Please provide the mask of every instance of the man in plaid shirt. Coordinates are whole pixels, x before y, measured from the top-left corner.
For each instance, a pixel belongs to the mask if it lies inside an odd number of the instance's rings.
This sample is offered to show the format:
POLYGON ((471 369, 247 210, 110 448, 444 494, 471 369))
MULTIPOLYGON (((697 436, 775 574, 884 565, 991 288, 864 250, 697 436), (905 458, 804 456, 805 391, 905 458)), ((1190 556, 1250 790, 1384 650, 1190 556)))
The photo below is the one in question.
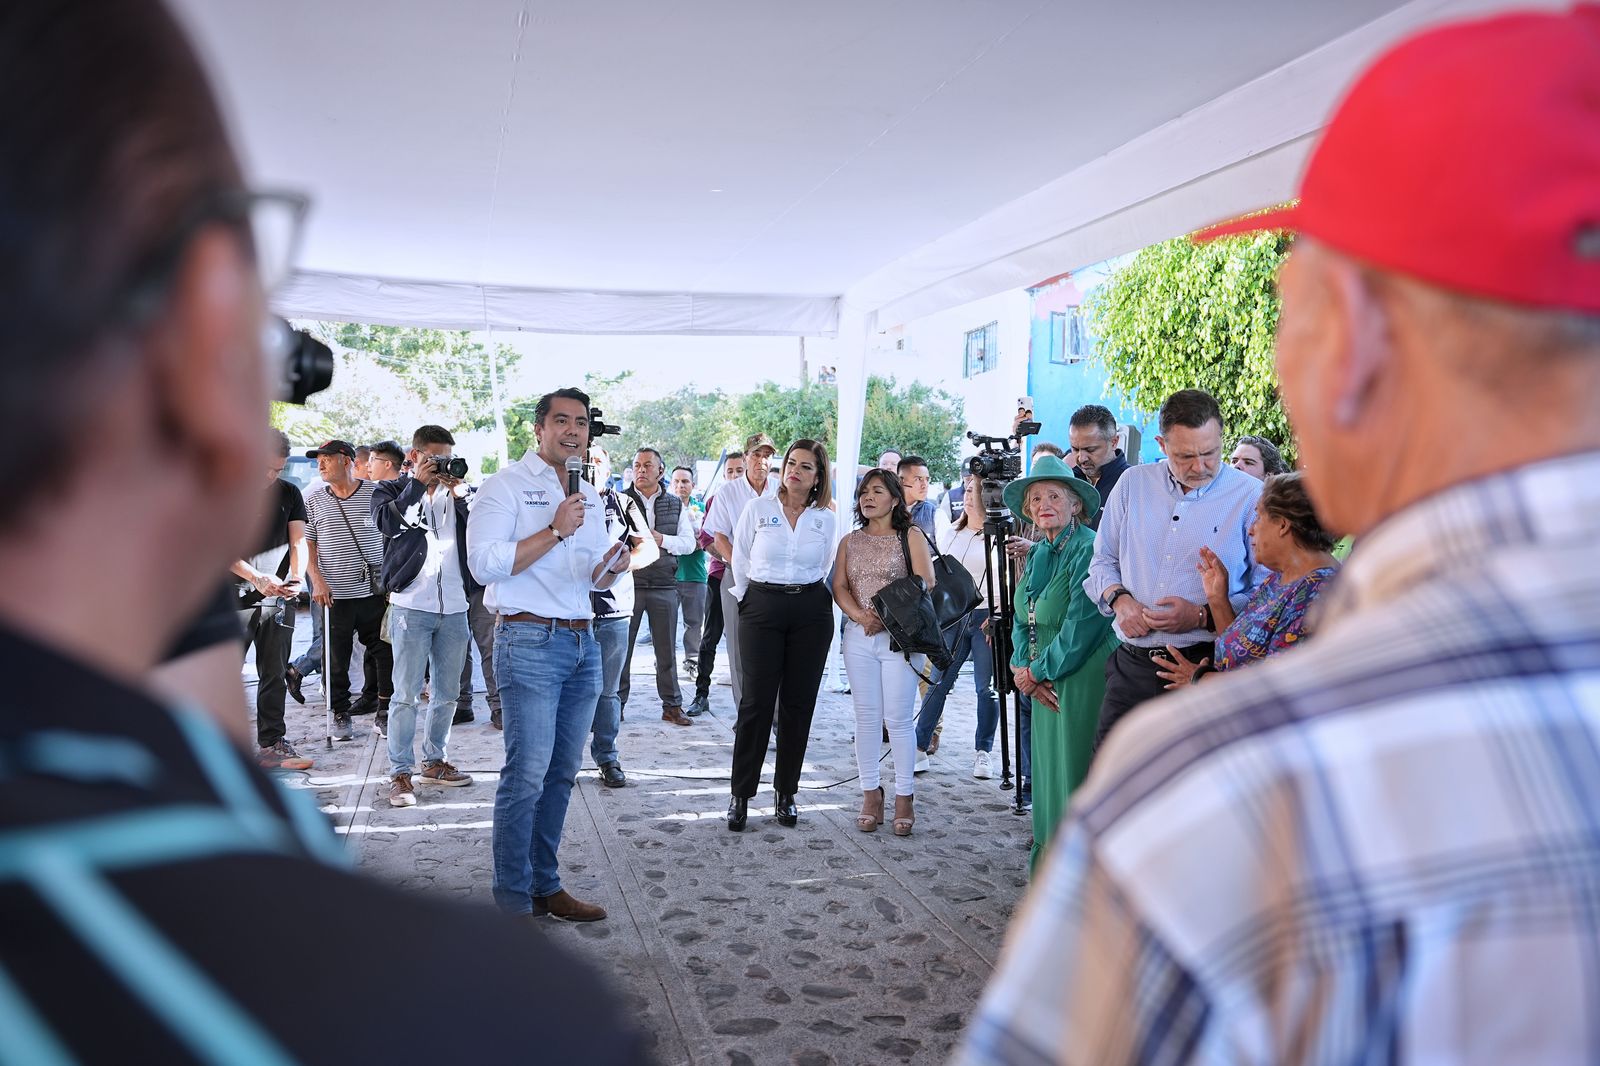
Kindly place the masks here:
POLYGON ((1600 6, 1521 14, 1440 27, 1396 46, 1363 75, 1334 114, 1310 160, 1295 207, 1220 226, 1201 238, 1278 228, 1300 234, 1280 277, 1279 375, 1312 492, 1326 524, 1360 536, 1309 644, 1235 675, 1219 676, 1148 706, 1113 730, 1014 927, 1000 969, 973 1022, 957 1062, 1571 1063, 1600 1061, 1600 121, 1600 6))

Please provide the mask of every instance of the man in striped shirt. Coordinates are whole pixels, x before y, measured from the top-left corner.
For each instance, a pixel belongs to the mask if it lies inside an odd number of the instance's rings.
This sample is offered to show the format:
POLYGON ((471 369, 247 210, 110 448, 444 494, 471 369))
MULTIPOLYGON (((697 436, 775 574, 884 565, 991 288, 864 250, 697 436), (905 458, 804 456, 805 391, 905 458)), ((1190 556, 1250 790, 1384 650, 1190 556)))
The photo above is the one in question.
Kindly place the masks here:
POLYGON ((1280 274, 1279 375, 1319 514, 1361 540, 1330 595, 1314 640, 1243 672, 1218 676, 1138 711, 1111 735, 1023 910, 957 1062, 1572 1063, 1600 1061, 1600 560, 1600 6, 1524 14, 1444 26, 1398 45, 1357 82, 1314 149, 1296 206, 1213 231, 1286 227, 1300 234, 1280 274))
POLYGON ((330 627, 324 638, 330 641, 331 677, 327 679, 337 739, 352 739, 351 713, 373 713, 386 717, 392 690, 392 648, 379 635, 386 599, 379 584, 383 558, 383 539, 372 513, 373 482, 355 477, 355 450, 347 441, 331 440, 305 454, 316 459, 324 485, 307 496, 307 537, 313 548, 308 569, 315 608, 330 608, 330 627), (364 650, 364 686, 359 704, 352 706, 349 673, 354 637, 359 634, 364 650))

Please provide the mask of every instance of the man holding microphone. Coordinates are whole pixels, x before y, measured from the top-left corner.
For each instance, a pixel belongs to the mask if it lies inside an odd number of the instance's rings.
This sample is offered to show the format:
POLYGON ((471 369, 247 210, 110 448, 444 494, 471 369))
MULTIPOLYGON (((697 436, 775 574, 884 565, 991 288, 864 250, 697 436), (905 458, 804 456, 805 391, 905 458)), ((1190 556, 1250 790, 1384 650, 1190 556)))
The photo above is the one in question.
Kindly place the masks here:
POLYGON ((582 922, 606 918, 604 908, 578 900, 561 887, 557 857, 566 811, 601 686, 601 655, 592 630, 591 591, 608 588, 630 564, 627 546, 608 537, 598 490, 581 478, 583 457, 589 445, 590 398, 578 389, 566 388, 542 396, 534 409, 538 448, 485 482, 474 501, 468 524, 469 564, 474 576, 487 587, 485 603, 497 616, 493 662, 502 700, 506 760, 496 795, 492 841, 494 899, 508 913, 582 922))

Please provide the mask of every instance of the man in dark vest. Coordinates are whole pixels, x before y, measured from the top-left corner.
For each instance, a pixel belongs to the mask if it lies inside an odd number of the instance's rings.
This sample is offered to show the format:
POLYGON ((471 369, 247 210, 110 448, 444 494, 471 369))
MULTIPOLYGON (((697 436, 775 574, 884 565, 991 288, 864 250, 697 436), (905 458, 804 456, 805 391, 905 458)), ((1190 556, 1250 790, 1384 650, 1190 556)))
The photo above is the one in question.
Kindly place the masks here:
POLYGON ((642 618, 647 614, 655 658, 657 689, 663 707, 662 720, 683 726, 693 725, 693 720, 683 713, 675 654, 679 607, 676 576, 678 557, 692 554, 698 548, 690 512, 679 497, 665 490, 665 464, 659 452, 649 447, 638 450, 633 466, 633 485, 625 491, 646 516, 651 534, 662 552, 657 561, 634 572, 634 603, 625 663, 618 694, 624 710, 630 693, 631 660, 642 618))

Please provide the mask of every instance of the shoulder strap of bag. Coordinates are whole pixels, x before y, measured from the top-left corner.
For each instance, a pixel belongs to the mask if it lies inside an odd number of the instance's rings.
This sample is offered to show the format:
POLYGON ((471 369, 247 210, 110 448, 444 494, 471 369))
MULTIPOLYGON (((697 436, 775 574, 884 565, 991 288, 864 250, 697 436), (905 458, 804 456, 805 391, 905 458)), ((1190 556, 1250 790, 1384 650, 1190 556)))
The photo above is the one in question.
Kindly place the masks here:
MULTIPOLYGON (((330 486, 328 491, 335 501, 336 507, 346 526, 353 543, 357 548, 358 554, 368 566, 372 565, 365 554, 342 505, 344 501, 339 498, 332 490, 330 486)), ((358 479, 357 493, 364 482, 358 479)))
POLYGON ((899 532, 899 539, 901 544, 907 572, 907 576, 914 576, 915 573, 909 548, 909 531, 902 528, 899 532))

